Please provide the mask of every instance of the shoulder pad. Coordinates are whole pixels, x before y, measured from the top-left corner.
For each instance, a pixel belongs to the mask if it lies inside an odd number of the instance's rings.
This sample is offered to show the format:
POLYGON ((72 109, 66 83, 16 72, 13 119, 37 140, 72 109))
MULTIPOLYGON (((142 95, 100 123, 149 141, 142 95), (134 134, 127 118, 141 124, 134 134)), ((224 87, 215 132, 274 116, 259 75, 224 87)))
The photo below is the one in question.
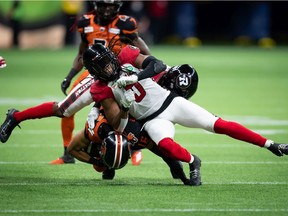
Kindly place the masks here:
POLYGON ((118 22, 117 20, 116 26, 120 29, 121 29, 122 32, 126 30, 131 31, 137 31, 137 27, 138 28, 136 20, 132 17, 124 15, 119 15, 118 18, 118 22))
POLYGON ((90 19, 91 17, 87 15, 85 15, 81 17, 78 21, 78 28, 82 28, 86 27, 90 25, 90 19))
POLYGON ((126 44, 126 38, 127 38, 132 41, 136 38, 138 37, 138 28, 136 20, 132 17, 124 15, 119 15, 117 20, 116 25, 120 30, 120 35, 121 41, 125 42, 126 44))

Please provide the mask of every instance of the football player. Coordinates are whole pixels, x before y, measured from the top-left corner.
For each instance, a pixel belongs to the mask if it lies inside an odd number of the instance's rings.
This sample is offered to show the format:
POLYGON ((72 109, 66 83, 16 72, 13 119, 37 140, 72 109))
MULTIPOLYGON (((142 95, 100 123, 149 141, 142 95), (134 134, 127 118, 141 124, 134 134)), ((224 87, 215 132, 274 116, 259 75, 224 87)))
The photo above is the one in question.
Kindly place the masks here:
MULTIPOLYGON (((63 118, 64 117, 68 117, 72 115, 84 107, 94 102, 90 93, 90 86, 94 81, 94 77, 90 74, 82 80, 69 94, 63 101, 59 102, 46 102, 42 104, 20 111, 14 109, 9 109, 6 118, 4 122, 0 128, 0 140, 3 144, 8 140, 12 132, 17 125, 19 126, 20 122, 31 119, 39 119, 54 116, 63 118)), ((150 55, 145 55, 141 54, 139 48, 134 47, 130 49, 135 49, 137 57, 135 59, 132 63, 142 70, 138 75, 141 76, 145 75, 147 72, 147 76, 154 75, 153 71, 156 70, 159 72, 166 69, 166 65, 163 64, 163 62, 150 55)), ((170 89, 174 89, 178 95, 179 94, 179 90, 183 90, 185 86, 184 87, 182 80, 179 86, 172 83, 176 83, 177 83, 171 74, 172 70, 166 75, 170 75, 168 77, 164 76, 165 72, 157 74, 158 78, 163 75, 163 81, 163 85, 170 89), (167 84, 167 80, 171 80, 172 84, 167 84)), ((185 73, 186 79, 190 79, 191 73, 195 75, 196 75, 191 68, 187 70, 186 67, 180 67, 179 69, 175 70, 177 78, 179 74, 179 70, 183 70, 183 73, 185 73)), ((188 82, 186 86, 190 89, 196 87, 188 82)), ((172 169, 171 173, 174 178, 178 178, 178 176, 174 174, 172 169)), ((126 69, 124 66, 123 70, 128 71, 129 65, 126 69)), ((194 94, 197 89, 192 89, 194 94)), ((99 111, 95 110, 96 114, 99 111)), ((124 47, 119 54, 123 51, 124 47)), ((184 92, 182 96, 185 96, 184 92)), ((67 151, 64 152, 68 153, 67 151)))
MULTIPOLYGON (((82 61, 80 60, 85 49, 96 43, 100 43, 105 46, 113 47, 113 52, 118 53, 122 47, 129 43, 140 48, 142 54, 150 54, 150 50, 144 41, 139 37, 136 20, 132 17, 119 14, 123 2, 119 0, 96 0, 92 2, 94 6, 94 11, 86 14, 81 17, 78 22, 78 30, 81 36, 81 43, 80 41, 78 52, 73 62, 73 66, 68 74, 61 84, 61 89, 65 95, 68 88, 74 76, 82 70, 83 66, 82 61)), ((53 164, 74 163, 75 159, 68 154, 67 155, 66 148, 71 140, 74 128, 74 114, 69 117, 63 118, 61 120, 61 126, 64 150, 64 155, 49 163, 53 164)), ((139 165, 142 160, 142 155, 141 151, 135 151, 132 155, 132 165, 139 165)), ((72 86, 72 89, 89 74, 85 70, 77 79, 72 86)), ((70 101, 72 104, 74 101, 70 101)))
MULTIPOLYGON (((93 76, 97 79, 91 86, 91 93, 94 101, 102 106, 104 110, 106 118, 113 128, 124 128, 128 121, 127 118, 128 113, 138 121, 144 123, 143 128, 164 155, 172 159, 181 161, 189 164, 190 172, 190 183, 194 186, 202 185, 200 171, 201 161, 196 155, 192 154, 186 149, 174 141, 175 123, 192 128, 201 128, 210 132, 220 134, 224 134, 238 140, 244 141, 267 149, 277 156, 288 155, 288 144, 279 144, 262 136, 235 122, 225 120, 212 114, 203 108, 188 100, 175 94, 168 90, 163 88, 147 76, 153 77, 159 73, 155 64, 144 74, 140 73, 135 75, 125 75, 121 69, 121 64, 135 62, 135 56, 139 53, 139 49, 129 46, 125 46, 117 57, 108 49, 98 43, 85 51, 83 55, 83 61, 84 65, 93 76)), ((149 57, 143 61, 143 65, 147 64, 149 57)), ((185 83, 189 80, 183 79, 182 82, 185 83)))
POLYGON ((102 108, 97 116, 93 110, 97 107, 93 107, 88 117, 85 127, 74 136, 67 148, 68 152, 80 161, 92 164, 94 168, 97 172, 103 172, 102 179, 113 179, 115 175, 115 169, 119 169, 125 166, 129 157, 128 156, 130 150, 138 150, 143 148, 147 148, 155 154, 162 158, 178 177, 182 181, 184 185, 190 185, 190 181, 186 176, 181 165, 178 161, 173 160, 167 157, 160 152, 157 147, 151 140, 145 131, 141 130, 142 125, 130 116, 128 123, 120 137, 120 133, 112 133, 114 130, 107 121, 102 108), (127 148, 126 142, 129 142, 129 148, 127 148), (93 126, 91 126, 91 121, 93 122, 93 126))

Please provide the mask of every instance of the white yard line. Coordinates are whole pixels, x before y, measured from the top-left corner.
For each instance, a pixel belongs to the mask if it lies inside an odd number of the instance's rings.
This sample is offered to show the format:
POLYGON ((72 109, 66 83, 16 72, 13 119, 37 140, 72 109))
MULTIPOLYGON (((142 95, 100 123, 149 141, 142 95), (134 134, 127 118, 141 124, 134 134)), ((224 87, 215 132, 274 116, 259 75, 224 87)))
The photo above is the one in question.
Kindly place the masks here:
MULTIPOLYGON (((38 183, 34 182, 22 182, 4 183, 0 183, 0 187, 13 186, 67 186, 65 185, 73 186, 71 185, 78 186, 87 186, 94 185, 92 186, 99 185, 105 185, 105 181, 99 182, 58 182, 55 181, 51 182, 44 182, 38 183)), ((278 181, 272 182, 205 182, 204 180, 203 185, 288 185, 288 182, 276 182, 278 181)), ((125 183, 125 184, 130 185, 151 185, 151 182, 144 183, 144 182, 139 183, 138 181, 133 182, 132 180, 130 181, 125 183)), ((179 184, 183 184, 180 181, 179 184)))
POLYGON ((194 208, 184 209, 164 208, 152 209, 148 208, 145 208, 141 209, 81 209, 59 210, 51 210, 44 209, 16 210, 0 210, 0 213, 20 213, 18 214, 25 213, 110 213, 108 212, 115 213, 126 213, 132 213, 130 212, 139 213, 147 213, 152 212, 150 213, 165 212, 288 212, 288 209, 273 209, 265 208, 261 209, 257 208, 248 208, 250 209, 245 208, 241 209, 237 208, 233 209, 229 208, 230 209, 214 208, 194 208))

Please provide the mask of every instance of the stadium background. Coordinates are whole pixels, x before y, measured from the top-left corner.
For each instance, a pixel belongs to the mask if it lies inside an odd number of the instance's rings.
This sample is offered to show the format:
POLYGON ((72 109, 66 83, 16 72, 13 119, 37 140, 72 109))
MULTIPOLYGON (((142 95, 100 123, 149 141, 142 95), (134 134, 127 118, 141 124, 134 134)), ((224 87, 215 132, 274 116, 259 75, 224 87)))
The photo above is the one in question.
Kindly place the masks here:
MULTIPOLYGON (((193 5, 193 9, 190 9, 190 14, 182 20, 188 23, 194 21, 194 28, 192 37, 196 37, 200 39, 203 44, 228 44, 233 45, 237 38, 235 26, 244 27, 250 22, 258 22, 255 27, 261 31, 265 27, 269 33, 269 36, 278 44, 283 45, 288 45, 288 15, 286 12, 288 2, 284 1, 265 1, 264 4, 266 4, 269 11, 265 14, 259 16, 256 21, 249 17, 250 10, 257 12, 255 5, 263 4, 263 2, 236 1, 234 2, 224 1, 220 2, 216 1, 195 1, 193 5), (261 24, 261 19, 268 20, 267 28, 261 24)), ((63 43, 58 42, 57 47, 61 47, 64 45, 73 45, 78 44, 79 38, 74 39, 76 34, 78 38, 78 34, 70 29, 74 21, 76 16, 92 9, 91 4, 87 1, 25 1, 20 1, 20 5, 10 17, 8 16, 14 1, 0 1, 0 31, 1 35, 0 48, 7 48, 11 47, 11 36, 12 32, 11 25, 11 18, 13 18, 21 24, 24 31, 40 29, 44 30, 49 26, 61 26, 64 28, 57 28, 55 32, 63 43), (67 30, 66 39, 64 38, 67 30)), ((125 1, 120 12, 134 16, 139 21, 139 30, 140 34, 148 44, 181 44, 181 39, 176 37, 180 35, 174 30, 177 25, 175 20, 178 12, 183 12, 178 10, 179 1, 159 1, 163 4, 157 4, 156 1, 125 1)), ((47 38, 52 36, 46 34, 47 40, 44 34, 41 35, 48 45, 52 41, 47 38)), ((242 41, 245 46, 247 41, 242 41)), ((31 38, 35 33, 30 35, 31 38)))

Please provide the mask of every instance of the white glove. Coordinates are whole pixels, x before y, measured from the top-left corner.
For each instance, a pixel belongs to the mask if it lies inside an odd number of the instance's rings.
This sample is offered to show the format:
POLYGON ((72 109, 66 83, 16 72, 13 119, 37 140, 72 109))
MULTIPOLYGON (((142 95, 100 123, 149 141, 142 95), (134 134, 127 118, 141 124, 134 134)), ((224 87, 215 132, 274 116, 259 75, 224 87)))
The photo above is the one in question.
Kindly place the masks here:
POLYGON ((129 108, 134 101, 135 101, 135 97, 134 92, 130 89, 124 92, 124 97, 121 101, 120 99, 120 102, 124 108, 130 109, 129 108))
POLYGON ((95 107, 92 107, 91 111, 89 113, 87 118, 88 126, 88 130, 93 137, 94 134, 95 120, 98 118, 99 114, 99 109, 95 107))
POLYGON ((136 83, 138 81, 138 77, 137 76, 133 74, 134 75, 127 76, 123 76, 119 78, 116 82, 118 87, 121 88, 123 88, 127 86, 128 85, 130 85, 136 83))
POLYGON ((5 59, 1 56, 0 57, 0 68, 3 68, 7 66, 5 59))

